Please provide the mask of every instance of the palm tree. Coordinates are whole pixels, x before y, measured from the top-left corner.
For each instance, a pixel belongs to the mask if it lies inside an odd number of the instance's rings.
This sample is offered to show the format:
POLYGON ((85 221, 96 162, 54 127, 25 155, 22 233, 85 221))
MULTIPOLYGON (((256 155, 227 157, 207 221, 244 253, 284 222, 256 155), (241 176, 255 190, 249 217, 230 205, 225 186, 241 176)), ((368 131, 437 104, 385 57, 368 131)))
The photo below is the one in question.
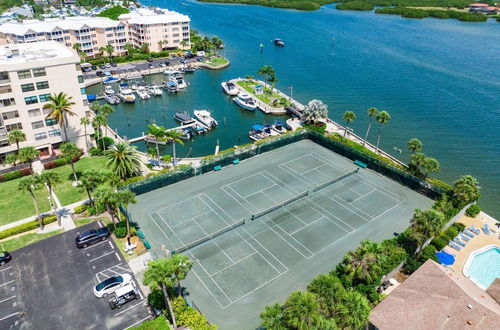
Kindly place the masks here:
POLYGON ((82 117, 80 120, 81 126, 82 124, 84 128, 84 132, 86 143, 87 149, 89 146, 87 131, 87 125, 90 125, 90 119, 87 117, 82 117))
POLYGON ((269 76, 267 81, 270 83, 271 83, 271 93, 275 92, 274 91, 275 83, 279 81, 278 80, 275 73, 274 73, 270 75, 269 76))
POLYGON ((177 282, 178 295, 181 296, 182 290, 181 283, 180 281, 185 279, 189 271, 191 270, 193 263, 187 256, 179 254, 174 254, 169 258, 167 259, 171 266, 173 276, 177 282))
POLYGON ((269 82, 269 78, 274 75, 275 77, 275 72, 274 68, 270 65, 265 65, 259 69, 257 73, 259 75, 260 75, 264 76, 264 80, 269 82))
POLYGON ((423 165, 425 170, 425 177, 427 178, 431 172, 439 172, 440 170, 440 165, 438 161, 434 158, 429 158, 431 157, 427 158, 426 158, 423 165))
POLYGON ((107 123, 107 119, 110 114, 116 111, 115 110, 115 109, 108 104, 105 104, 101 106, 99 112, 106 117, 105 132, 105 136, 107 136, 108 127, 107 123))
POLYGON ((374 107, 370 107, 368 110, 368 115, 370 118, 366 133, 365 138, 363 142, 363 146, 365 144, 369 134, 371 127, 372 121, 374 117, 377 117, 378 113, 378 109, 374 107))
MULTIPOLYGON (((119 209, 120 205, 121 206, 127 211, 127 208, 129 204, 135 204, 136 202, 135 195, 132 191, 128 190, 120 190, 115 193, 117 201, 117 210, 116 210, 119 217, 120 221, 122 221, 121 217, 121 213, 119 209)), ((127 236, 130 237, 130 226, 129 219, 127 214, 128 212, 125 212, 125 217, 127 232, 127 236)))
POLYGON ((80 56, 80 61, 83 62, 84 62, 86 57, 87 57, 87 53, 83 52, 85 51, 81 51, 77 54, 80 56))
POLYGON ((68 140, 66 129, 67 125, 67 116, 76 116, 76 113, 71 110, 71 108, 75 103, 71 101, 72 97, 63 92, 47 97, 49 102, 43 106, 43 109, 49 109, 52 111, 47 115, 46 119, 52 118, 57 120, 60 127, 63 127, 64 131, 65 139, 66 143, 68 140))
POLYGON ((173 155, 172 162, 175 167, 176 161, 176 143, 178 143, 182 145, 184 144, 183 140, 180 138, 184 136, 184 134, 183 133, 178 131, 174 129, 165 132, 165 136, 167 140, 168 141, 173 143, 173 155))
POLYGON ((160 158, 159 147, 158 142, 164 140, 162 139, 166 136, 166 132, 165 129, 155 124, 153 124, 147 126, 148 130, 146 134, 151 135, 155 138, 156 156, 159 161, 160 158))
POLYGON ((175 280, 172 276, 171 264, 169 263, 168 259, 162 258, 150 261, 147 269, 144 274, 144 278, 143 283, 149 286, 153 290, 157 289, 161 289, 164 295, 165 303, 169 308, 170 313, 172 320, 174 330, 177 329, 176 320, 175 316, 170 300, 167 290, 170 287, 175 287, 175 280))
POLYGON ((76 43, 71 47, 78 52, 80 51, 82 46, 81 43, 76 43))
POLYGON ((285 330, 286 326, 283 319, 283 308, 278 302, 273 305, 269 306, 265 306, 264 312, 260 313, 261 320, 261 326, 266 329, 273 330, 285 330))
POLYGON ((70 142, 66 142, 60 146, 60 149, 63 157, 69 159, 73 174, 76 183, 78 180, 74 166, 74 159, 80 156, 81 154, 81 150, 74 143, 70 142))
POLYGON ((346 120, 346 125, 344 128, 344 137, 346 136, 347 132, 347 125, 356 119, 356 116, 354 112, 350 111, 346 111, 343 115, 342 118, 345 122, 346 120))
POLYGON ((107 131, 107 127, 108 121, 106 116, 102 114, 97 114, 92 120, 92 124, 95 129, 96 129, 97 137, 101 140, 102 146, 103 151, 107 150, 106 149, 105 141, 104 140, 102 134, 101 126, 105 126, 107 131))
POLYGON ((40 230, 43 230, 44 224, 43 225, 43 220, 40 214, 39 209, 38 203, 35 195, 35 191, 41 188, 41 186, 37 175, 35 175, 31 177, 26 177, 21 179, 18 185, 18 188, 20 191, 29 192, 32 198, 37 216, 39 222, 40 230))
POLYGON ((182 48, 183 49, 185 49, 187 45, 187 42, 185 40, 181 40, 180 45, 182 48))
POLYGON ((6 155, 5 159, 5 163, 8 164, 12 164, 10 165, 15 166, 19 158, 18 154, 14 153, 10 153, 6 155))
POLYGON ((31 169, 32 176, 34 176, 33 168, 32 164, 35 159, 39 156, 40 153, 41 152, 33 147, 24 147, 19 150, 18 158, 20 162, 25 163, 29 163, 30 171, 31 169))
POLYGON ((361 293, 353 289, 345 291, 341 299, 342 301, 336 311, 337 314, 335 318, 338 327, 342 329, 362 329, 366 327, 371 309, 369 300, 361 293))
POLYGON ((111 64, 112 61, 112 56, 115 50, 113 46, 114 45, 109 44, 105 46, 104 49, 105 52, 108 53, 108 56, 111 64))
POLYGON ((383 125, 387 123, 391 118, 389 113, 386 111, 382 111, 378 113, 376 119, 379 124, 380 124, 377 141, 376 149, 376 153, 380 152, 379 151, 379 145, 382 129, 383 125))
POLYGON ((454 199, 458 202, 460 206, 462 206, 474 201, 478 200, 480 196, 480 188, 478 185, 478 181, 473 176, 469 175, 464 175, 459 178, 454 184, 453 189, 453 195, 454 199))
POLYGON ((141 47, 140 46, 140 51, 144 54, 150 54, 149 44, 147 43, 143 43, 141 47))
POLYGON ((99 48, 99 52, 101 53, 101 56, 103 56, 106 50, 105 47, 102 46, 99 48))
POLYGON ((135 47, 130 43, 126 43, 123 47, 127 52, 127 56, 131 56, 135 50, 135 47))
POLYGON ((307 291, 296 291, 291 293, 285 302, 283 313, 286 324, 291 328, 303 330, 311 329, 321 316, 319 313, 319 305, 314 294, 307 291))
POLYGON ((103 184, 97 187, 94 192, 94 195, 97 203, 105 206, 108 214, 109 214, 113 224, 113 225, 116 230, 116 222, 114 212, 113 212, 115 204, 118 202, 116 198, 115 193, 112 188, 108 185, 103 184))
POLYGON ((8 142, 11 143, 16 143, 17 150, 17 154, 19 154, 19 148, 20 150, 19 143, 20 142, 26 141, 26 136, 24 132, 19 130, 12 130, 8 135, 8 142))
MULTIPOLYGON (((57 205, 54 198, 53 197, 53 189, 55 185, 61 182, 61 180, 59 174, 55 172, 49 171, 43 171, 39 176, 39 182, 46 185, 48 189, 49 193, 49 197, 53 205, 57 206, 57 205)), ((56 215, 58 220, 58 225, 61 226, 61 219, 58 213, 56 211, 56 215)))
POLYGON ((325 104, 320 100, 315 99, 308 102, 303 111, 303 115, 307 122, 311 123, 311 122, 315 124, 318 119, 323 119, 328 117, 328 106, 325 104))
POLYGON ((424 210, 416 209, 413 217, 410 223, 413 230, 417 235, 419 242, 419 247, 416 252, 420 251, 424 244, 426 240, 439 233, 441 229, 444 224, 445 219, 443 214, 433 209, 424 210))
POLYGON ((425 163, 426 159, 426 156, 422 153, 418 152, 411 154, 409 165, 409 169, 413 172, 414 170, 415 175, 420 176, 422 175, 421 167, 423 167, 425 163))
POLYGON ((339 302, 345 291, 345 290, 339 278, 331 274, 322 274, 315 277, 307 287, 307 290, 315 294, 316 294, 318 301, 320 304, 323 314, 332 317, 335 311, 335 305, 339 302))
POLYGON ((362 241, 359 247, 355 251, 350 251, 345 255, 342 263, 345 274, 347 274, 348 278, 355 283, 360 283, 358 282, 369 284, 373 283, 378 277, 381 271, 381 263, 385 260, 380 244, 369 241, 362 241))
POLYGON ((94 101, 90 103, 89 107, 95 114, 99 114, 98 113, 101 108, 101 105, 96 101, 94 101))
POLYGON ((113 145, 110 149, 106 150, 104 154, 108 159, 107 163, 107 167, 116 175, 121 179, 127 178, 132 176, 140 171, 141 167, 141 163, 139 154, 136 150, 136 146, 132 146, 127 142, 118 142, 113 145))
POLYGON ((407 146, 410 151, 411 149, 412 154, 414 154, 416 152, 421 152, 422 150, 423 145, 421 141, 420 140, 416 138, 412 138, 407 142, 407 146))
POLYGON ((214 45, 216 52, 218 51, 223 44, 222 40, 216 36, 215 35, 212 39, 212 44, 214 45))
POLYGON ((106 182, 107 182, 112 175, 111 171, 104 170, 86 169, 82 174, 79 179, 79 186, 83 188, 86 192, 89 199, 91 205, 94 206, 94 202, 91 194, 97 186, 106 182))

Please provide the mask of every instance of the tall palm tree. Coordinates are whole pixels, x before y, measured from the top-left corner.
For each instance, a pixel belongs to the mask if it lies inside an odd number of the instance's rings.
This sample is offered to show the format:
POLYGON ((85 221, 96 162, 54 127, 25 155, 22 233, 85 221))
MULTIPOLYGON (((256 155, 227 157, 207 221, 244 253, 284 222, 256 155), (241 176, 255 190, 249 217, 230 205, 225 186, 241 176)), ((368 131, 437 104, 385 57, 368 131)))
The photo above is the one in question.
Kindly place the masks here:
POLYGON ((168 307, 172 318, 172 322, 174 330, 177 329, 176 319, 169 296, 167 290, 170 287, 175 287, 175 280, 172 276, 171 264, 169 263, 168 259, 160 258, 149 262, 148 268, 146 270, 144 274, 144 278, 143 283, 148 286, 153 290, 157 289, 161 289, 163 293, 164 297, 165 303, 168 307))
POLYGON ((184 144, 183 140, 180 138, 184 136, 184 134, 183 133, 178 131, 174 129, 166 131, 165 137, 167 141, 172 142, 173 150, 173 155, 172 162, 175 167, 176 164, 176 143, 178 143, 182 145, 184 144))
POLYGON ((92 120, 92 124, 95 129, 96 129, 97 137, 101 140, 102 146, 103 151, 107 150, 106 149, 105 141, 104 141, 101 128, 103 126, 105 126, 107 131, 107 127, 108 121, 106 116, 102 114, 97 114, 92 120))
POLYGON ((187 42, 185 40, 181 40, 180 45, 184 50, 187 45, 187 42))
POLYGON ((345 122, 346 120, 346 125, 344 128, 344 137, 346 136, 347 132, 347 125, 348 125, 357 118, 354 112, 352 111, 347 111, 343 114, 342 118, 345 122))
POLYGON ((81 43, 76 43, 71 47, 78 52, 80 51, 82 46, 81 43))
POLYGON ((87 56, 87 53, 83 52, 85 51, 81 51, 77 54, 80 56, 80 62, 82 62, 82 64, 85 60, 87 56))
POLYGON ((127 56, 131 56, 135 50, 135 47, 130 43, 126 43, 123 47, 127 52, 127 56))
POLYGON ((323 119, 328 117, 328 106, 325 104, 320 100, 315 99, 308 102, 303 111, 303 115, 306 121, 310 123, 314 123, 315 124, 318 119, 323 119))
POLYGON ((64 131, 65 140, 67 143, 68 139, 66 128, 68 124, 67 121, 67 116, 76 116, 76 113, 71 110, 71 108, 75 103, 71 101, 72 97, 63 92, 47 97, 49 102, 43 106, 43 109, 50 109, 51 111, 46 118, 56 119, 60 127, 63 127, 64 131))
POLYGON ((193 263, 187 256, 180 254, 173 254, 168 260, 171 264, 172 274, 176 281, 177 282, 178 296, 181 296, 182 293, 181 280, 184 280, 192 267, 193 263))
POLYGON ((362 241, 360 245, 356 250, 348 252, 344 257, 342 264, 344 272, 346 273, 349 279, 355 283, 361 283, 371 284, 377 279, 381 271, 381 264, 386 257, 382 254, 382 250, 380 244, 369 241, 362 241))
POLYGON ((78 180, 74 166, 74 159, 80 156, 81 154, 81 150, 72 142, 66 142, 60 146, 60 149, 63 157, 69 159, 73 174, 76 183, 78 183, 78 180))
POLYGON ((37 175, 35 175, 31 177, 26 177, 21 179, 18 185, 18 189, 21 191, 27 192, 31 195, 34 205, 37 216, 39 222, 40 230, 43 230, 44 224, 43 225, 43 220, 40 214, 38 203, 35 195, 35 191, 40 189, 41 187, 39 180, 37 175))
POLYGON ((97 203, 106 207, 106 210, 110 217, 112 221, 114 227, 116 230, 116 223, 114 211, 115 207, 114 207, 117 202, 116 196, 114 190, 108 185, 104 184, 97 187, 94 192, 94 195, 97 203))
POLYGON ((105 52, 109 54, 108 55, 110 63, 112 62, 112 56, 115 50, 113 45, 109 44, 105 46, 104 49, 105 52))
MULTIPOLYGON (((54 186, 61 182, 61 180, 59 174, 55 172, 51 171, 43 171, 39 176, 39 182, 46 185, 48 189, 49 193, 49 197, 51 201, 52 205, 54 205, 57 209, 57 205, 54 198, 53 197, 53 190, 54 186)), ((60 227, 61 223, 61 219, 58 213, 56 211, 56 215, 58 220, 58 224, 60 227)))
POLYGON ((34 176, 34 173, 32 164, 37 157, 38 157, 40 153, 41 152, 33 147, 24 147, 19 150, 18 158, 20 162, 25 163, 29 163, 30 171, 31 169, 32 176, 34 176))
POLYGON ((223 44, 222 40, 216 36, 215 35, 212 39, 212 44, 214 45, 216 52, 220 49, 223 44))
POLYGON ((269 81, 269 77, 273 75, 275 75, 275 71, 273 67, 270 65, 265 65, 259 69, 257 73, 258 75, 262 75, 263 76, 265 81, 269 81))
POLYGON ((261 326, 266 329, 275 330, 285 330, 286 326, 283 319, 283 308, 278 302, 273 305, 269 306, 265 306, 264 312, 260 313, 261 322, 261 326))
POLYGON ((376 148, 376 153, 380 152, 379 151, 379 145, 382 129, 384 124, 388 123, 391 118, 389 113, 386 111, 382 111, 378 113, 376 119, 379 124, 380 124, 379 129, 376 148))
POLYGON ((149 45, 148 43, 143 43, 141 47, 140 46, 140 51, 144 54, 150 54, 150 50, 149 45))
POLYGON ((378 109, 374 107, 370 107, 368 110, 368 115, 370 118, 366 133, 365 138, 363 142, 363 146, 365 144, 369 134, 371 127, 372 121, 374 117, 376 118, 378 114, 378 109))
POLYGON ((421 152, 422 150, 423 145, 421 141, 420 140, 416 138, 412 138, 407 142, 407 146, 410 151, 411 149, 412 154, 414 154, 416 152, 421 152))
POLYGON ((345 290, 339 278, 331 274, 322 274, 315 277, 307 287, 307 290, 315 294, 316 294, 318 301, 320 304, 323 314, 332 317, 335 312, 335 305, 339 302, 345 291, 345 290))
POLYGON ((459 178, 454 184, 453 189, 453 196, 456 201, 462 206, 471 202, 479 200, 480 194, 480 189, 479 184, 477 179, 470 175, 464 175, 459 178))
POLYGON ((434 158, 431 158, 429 157, 425 159, 424 163, 425 177, 427 178, 431 172, 439 172, 440 170, 440 165, 438 161, 434 158))
POLYGON ((335 318, 338 327, 342 329, 362 329, 366 327, 371 309, 369 300, 361 293, 351 288, 344 293, 341 299, 342 301, 336 311, 337 314, 335 318))
POLYGON ((319 313, 319 305, 314 294, 307 291, 296 291, 291 293, 285 302, 283 314, 286 324, 291 328, 303 330, 311 329, 321 316, 319 313))
MULTIPOLYGON (((115 110, 115 109, 108 104, 105 104, 101 106, 99 112, 106 117, 106 120, 110 114, 116 111, 115 110)), ((107 136, 108 128, 107 122, 106 121, 105 130, 105 136, 107 136)))
POLYGON ((166 130, 162 127, 159 126, 155 124, 154 124, 146 126, 148 129, 147 134, 153 136, 155 140, 156 153, 156 157, 158 160, 160 159, 159 144, 158 142, 163 140, 166 135, 166 130))
POLYGON ((19 159, 19 155, 15 153, 10 153, 5 156, 5 162, 6 164, 10 164, 14 167, 19 159))
POLYGON ((121 179, 127 178, 132 176, 140 171, 141 167, 141 163, 139 154, 137 151, 135 146, 131 146, 128 142, 119 142, 112 145, 110 149, 106 150, 104 154, 108 159, 107 163, 107 167, 116 175, 121 179))
POLYGON ((16 143, 17 150, 17 154, 19 154, 20 146, 19 148, 19 143, 25 141, 26 141, 26 136, 24 132, 20 130, 12 130, 8 135, 8 142, 11 143, 16 143))
POLYGON ((87 117, 82 117, 80 120, 81 125, 84 127, 84 132, 87 149, 89 146, 89 144, 87 132, 87 126, 90 125, 90 119, 87 117))
POLYGON ((419 247, 416 252, 421 250, 426 240, 439 233, 442 228, 445 220, 444 215, 440 212, 433 209, 424 210, 416 209, 413 217, 410 222, 411 226, 413 230, 417 235, 419 243, 419 247))
MULTIPOLYGON (((132 191, 128 190, 120 190, 115 193, 117 201, 117 210, 116 210, 119 217, 120 221, 122 221, 121 217, 121 213, 119 207, 122 206, 127 212, 127 208, 129 204, 133 204, 136 203, 135 195, 132 191)), ((127 236, 130 237, 130 226, 129 219, 127 214, 125 214, 125 218, 127 231, 127 236)))
POLYGON ((411 154, 409 165, 409 169, 417 176, 421 176, 422 174, 422 169, 420 168, 424 167, 424 165, 426 160, 426 156, 422 153, 418 152, 411 154))
POLYGON ((104 183, 109 181, 109 178, 113 176, 112 172, 107 170, 103 170, 87 169, 82 174, 79 179, 80 183, 79 186, 85 190, 91 205, 94 206, 94 201, 92 197, 92 193, 97 186, 104 183))

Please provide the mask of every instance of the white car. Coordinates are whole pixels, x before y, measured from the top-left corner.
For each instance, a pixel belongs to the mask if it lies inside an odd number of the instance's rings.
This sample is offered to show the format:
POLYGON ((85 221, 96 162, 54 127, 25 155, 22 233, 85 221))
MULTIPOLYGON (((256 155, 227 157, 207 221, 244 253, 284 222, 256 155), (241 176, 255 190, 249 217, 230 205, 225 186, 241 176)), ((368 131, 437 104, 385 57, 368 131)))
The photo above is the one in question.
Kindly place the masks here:
POLYGON ((130 284, 132 279, 131 275, 127 274, 123 274, 111 277, 100 283, 94 287, 94 295, 98 298, 106 297, 108 295, 115 292, 118 289, 125 286, 125 285, 130 284))

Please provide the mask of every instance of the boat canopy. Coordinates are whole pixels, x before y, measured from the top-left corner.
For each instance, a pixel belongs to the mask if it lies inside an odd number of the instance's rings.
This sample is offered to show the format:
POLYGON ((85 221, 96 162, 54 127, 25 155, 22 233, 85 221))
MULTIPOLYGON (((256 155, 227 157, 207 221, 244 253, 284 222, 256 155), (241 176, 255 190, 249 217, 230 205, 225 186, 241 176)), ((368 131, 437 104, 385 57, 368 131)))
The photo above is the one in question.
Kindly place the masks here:
POLYGON ((175 82, 169 81, 168 80, 167 85, 170 86, 175 87, 176 86, 175 82))
POLYGON ((260 130, 264 129, 264 126, 260 125, 253 125, 252 128, 254 130, 260 130))
POLYGON ((95 101, 97 98, 98 97, 94 94, 87 94, 87 100, 90 102, 95 101))

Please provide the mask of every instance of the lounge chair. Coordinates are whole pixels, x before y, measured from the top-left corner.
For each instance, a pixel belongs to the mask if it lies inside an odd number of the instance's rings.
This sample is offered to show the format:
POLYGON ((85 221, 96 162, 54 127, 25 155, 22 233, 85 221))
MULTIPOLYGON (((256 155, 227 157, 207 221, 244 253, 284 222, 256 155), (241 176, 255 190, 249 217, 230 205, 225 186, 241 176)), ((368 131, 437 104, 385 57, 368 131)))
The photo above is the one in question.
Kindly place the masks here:
POLYGON ((467 246, 465 245, 467 244, 459 240, 458 237, 455 237, 453 241, 463 247, 467 246))
POLYGON ((463 231, 464 234, 472 238, 476 237, 475 236, 468 228, 465 228, 463 231))
POLYGON ((486 232, 484 233, 488 235, 492 233, 491 232, 487 224, 484 224, 482 228, 483 228, 483 231, 486 232))
POLYGON ((478 229, 473 226, 475 225, 471 225, 470 230, 477 235, 479 235, 481 233, 478 229))
POLYGON ((459 246, 454 243, 452 242, 454 241, 450 241, 449 244, 449 246, 457 250, 458 251, 460 251, 461 250, 460 246, 459 246))
POLYGON ((471 239, 462 233, 459 234, 460 239, 466 242, 469 242, 470 240, 471 239))

